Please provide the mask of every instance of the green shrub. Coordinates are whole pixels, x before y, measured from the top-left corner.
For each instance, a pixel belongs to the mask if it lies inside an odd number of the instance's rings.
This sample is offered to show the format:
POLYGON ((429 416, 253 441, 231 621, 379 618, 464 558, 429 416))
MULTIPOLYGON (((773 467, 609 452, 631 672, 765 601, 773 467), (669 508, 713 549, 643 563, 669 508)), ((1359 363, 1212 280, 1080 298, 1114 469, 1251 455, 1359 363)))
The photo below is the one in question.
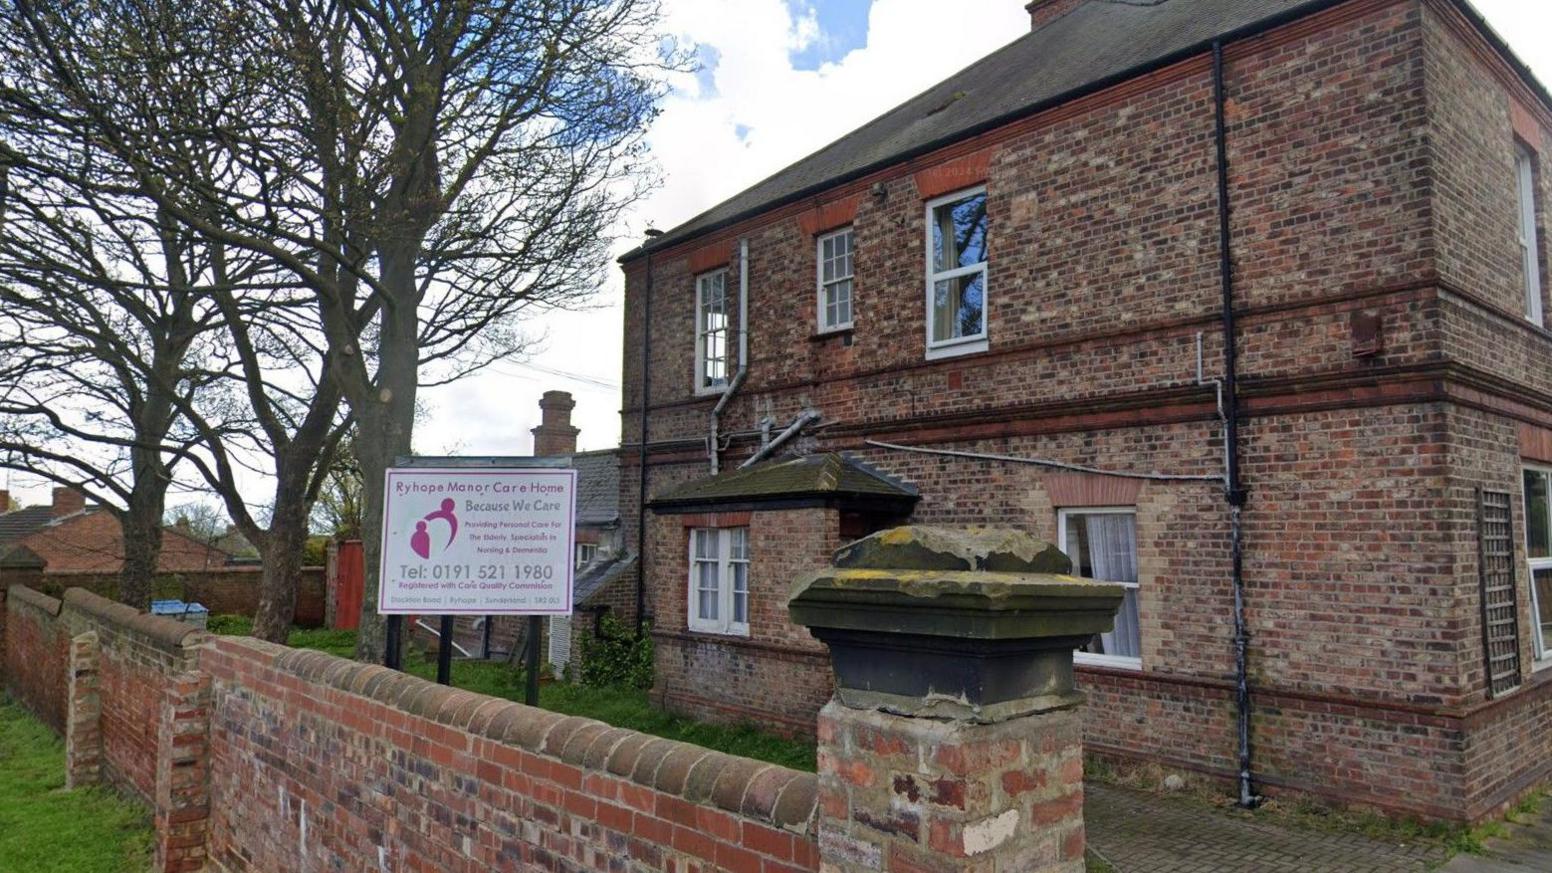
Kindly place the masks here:
POLYGON ((653 647, 650 634, 644 632, 638 639, 629 627, 614 617, 606 615, 602 621, 599 635, 584 634, 581 641, 580 678, 584 685, 595 687, 625 687, 644 690, 651 688, 653 681, 653 647))

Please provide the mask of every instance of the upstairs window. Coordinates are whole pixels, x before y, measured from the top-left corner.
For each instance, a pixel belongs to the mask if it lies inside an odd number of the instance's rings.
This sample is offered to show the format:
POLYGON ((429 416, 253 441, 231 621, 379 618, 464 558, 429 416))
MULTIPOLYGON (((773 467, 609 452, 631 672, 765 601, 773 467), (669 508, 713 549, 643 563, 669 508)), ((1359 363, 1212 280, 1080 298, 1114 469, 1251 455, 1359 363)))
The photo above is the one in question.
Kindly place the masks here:
POLYGON ((583 568, 592 563, 597 556, 598 548, 597 544, 577 543, 575 555, 575 567, 579 569, 583 568))
POLYGON ((853 233, 851 227, 819 237, 817 245, 818 277, 818 329, 820 333, 850 328, 853 324, 853 233))
POLYGON ((727 384, 729 376, 730 344, 729 313, 727 294, 727 269, 720 269, 697 277, 696 368, 696 392, 708 393, 722 390, 727 384))
POLYGON ((980 351, 987 349, 987 221, 985 188, 977 188, 928 201, 926 209, 927 299, 927 353, 929 358, 980 351))
POLYGON ((1519 207, 1518 225, 1519 229, 1518 239, 1521 256, 1526 318, 1539 325, 1543 323, 1542 293, 1537 232, 1537 201, 1535 189, 1535 175, 1534 158, 1531 152, 1522 145, 1516 144, 1516 167, 1519 207))
POLYGON ((749 560, 747 527, 715 529, 695 529, 691 531, 688 625, 692 631, 748 636, 749 632, 748 576, 749 560))
POLYGON ((1125 589, 1123 602, 1115 618, 1113 631, 1096 635, 1075 653, 1075 662, 1134 668, 1141 667, 1141 637, 1138 602, 1139 588, 1136 542, 1136 516, 1133 508, 1060 510, 1058 521, 1060 546, 1073 562, 1073 575, 1121 584, 1125 589))

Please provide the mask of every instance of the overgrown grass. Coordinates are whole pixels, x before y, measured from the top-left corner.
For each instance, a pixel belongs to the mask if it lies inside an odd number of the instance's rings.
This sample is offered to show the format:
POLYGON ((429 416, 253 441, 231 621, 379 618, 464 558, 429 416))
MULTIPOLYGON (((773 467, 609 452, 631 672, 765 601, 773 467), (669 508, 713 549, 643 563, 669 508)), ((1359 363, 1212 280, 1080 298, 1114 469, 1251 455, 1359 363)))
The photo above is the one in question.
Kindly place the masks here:
MULTIPOLYGON (((541 684, 539 706, 550 711, 596 719, 611 725, 810 772, 817 768, 815 744, 783 738, 763 731, 752 725, 713 725, 666 713, 651 706, 645 691, 627 688, 601 688, 555 682, 541 684)), ((523 670, 516 666, 494 661, 455 660, 452 665, 452 686, 504 699, 523 701, 525 689, 523 670)), ((292 647, 319 650, 342 657, 354 658, 355 631, 296 629, 292 631, 287 643, 292 647)), ((435 659, 412 647, 405 652, 404 671, 428 680, 435 679, 435 659)), ((246 636, 251 630, 251 621, 241 616, 212 616, 208 626, 212 633, 246 636)))
POLYGON ((149 869, 152 834, 146 811, 104 789, 64 790, 65 761, 62 745, 47 728, 11 701, 0 697, 0 871, 27 871, 31 873, 138 873, 149 869))

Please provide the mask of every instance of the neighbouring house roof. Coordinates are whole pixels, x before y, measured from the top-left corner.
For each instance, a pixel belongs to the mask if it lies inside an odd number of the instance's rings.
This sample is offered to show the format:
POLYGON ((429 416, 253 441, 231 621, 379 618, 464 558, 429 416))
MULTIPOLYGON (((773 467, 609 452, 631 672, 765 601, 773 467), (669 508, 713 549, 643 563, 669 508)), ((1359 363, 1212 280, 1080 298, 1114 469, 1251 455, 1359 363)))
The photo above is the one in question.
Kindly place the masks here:
POLYGON ((586 606, 590 598, 595 594, 606 589, 615 582, 635 576, 636 559, 633 553, 603 558, 588 565, 575 579, 573 591, 573 609, 586 606))
POLYGON ((883 508, 908 507, 920 497, 915 489, 853 458, 841 454, 823 453, 771 461, 684 483, 661 494, 648 504, 655 510, 690 511, 700 506, 752 505, 809 505, 833 503, 874 503, 883 508))
POLYGON ((617 449, 595 452, 578 453, 571 456, 571 466, 578 471, 576 504, 577 522, 582 525, 609 525, 619 522, 619 458, 617 449))
MULTIPOLYGON (((622 263, 789 202, 819 194, 831 187, 994 128, 1161 65, 1205 52, 1216 39, 1247 35, 1337 4, 1332 0, 1090 0, 1039 29, 1025 35, 838 140, 621 257, 622 263)), ((1547 93, 1468 2, 1456 3, 1545 101, 1547 93)))
POLYGON ((0 551, 14 543, 20 541, 46 525, 53 519, 53 509, 48 506, 35 506, 0 514, 0 551))

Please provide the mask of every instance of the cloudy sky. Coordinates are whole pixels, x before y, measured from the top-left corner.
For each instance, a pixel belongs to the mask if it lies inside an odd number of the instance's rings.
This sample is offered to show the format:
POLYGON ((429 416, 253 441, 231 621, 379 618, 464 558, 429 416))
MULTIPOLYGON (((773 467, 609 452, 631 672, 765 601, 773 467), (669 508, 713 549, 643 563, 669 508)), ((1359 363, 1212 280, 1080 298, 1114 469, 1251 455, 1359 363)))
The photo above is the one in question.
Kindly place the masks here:
MULTIPOLYGON (((836 138, 1028 31, 1024 0, 955 0, 952 15, 944 15, 942 0, 663 0, 667 31, 696 50, 700 71, 678 78, 649 137, 665 184, 627 219, 622 253, 649 227, 669 229, 836 138)), ((504 361, 478 377, 423 393, 431 413, 417 431, 416 448, 425 454, 528 454, 540 393, 553 387, 571 391, 578 401, 574 416, 583 449, 605 448, 619 444, 622 296, 619 272, 613 268, 591 311, 549 314, 531 325, 535 351, 525 361, 504 361)), ((1552 5, 1541 0, 1477 0, 1477 6, 1544 82, 1552 83, 1552 5)), ((25 502, 46 500, 47 489, 21 476, 10 481, 25 502)))
MULTIPOLYGON (((648 227, 671 228, 838 137, 1028 31, 1024 0, 956 0, 953 15, 944 15, 942 0, 664 0, 668 31, 697 48, 701 72, 679 80, 651 134, 651 144, 665 177, 665 185, 629 219, 627 231, 635 239, 648 227)), ((544 337, 528 364, 507 362, 479 378, 427 394, 438 413, 418 432, 417 448, 426 453, 523 454, 531 449, 529 429, 537 423, 537 397, 555 387, 573 392, 582 449, 605 448, 619 444, 622 294, 617 271, 592 312, 549 315, 534 330, 544 337)), ((1552 4, 1537 0, 1478 0, 1477 6, 1545 83, 1552 81, 1552 4)))

